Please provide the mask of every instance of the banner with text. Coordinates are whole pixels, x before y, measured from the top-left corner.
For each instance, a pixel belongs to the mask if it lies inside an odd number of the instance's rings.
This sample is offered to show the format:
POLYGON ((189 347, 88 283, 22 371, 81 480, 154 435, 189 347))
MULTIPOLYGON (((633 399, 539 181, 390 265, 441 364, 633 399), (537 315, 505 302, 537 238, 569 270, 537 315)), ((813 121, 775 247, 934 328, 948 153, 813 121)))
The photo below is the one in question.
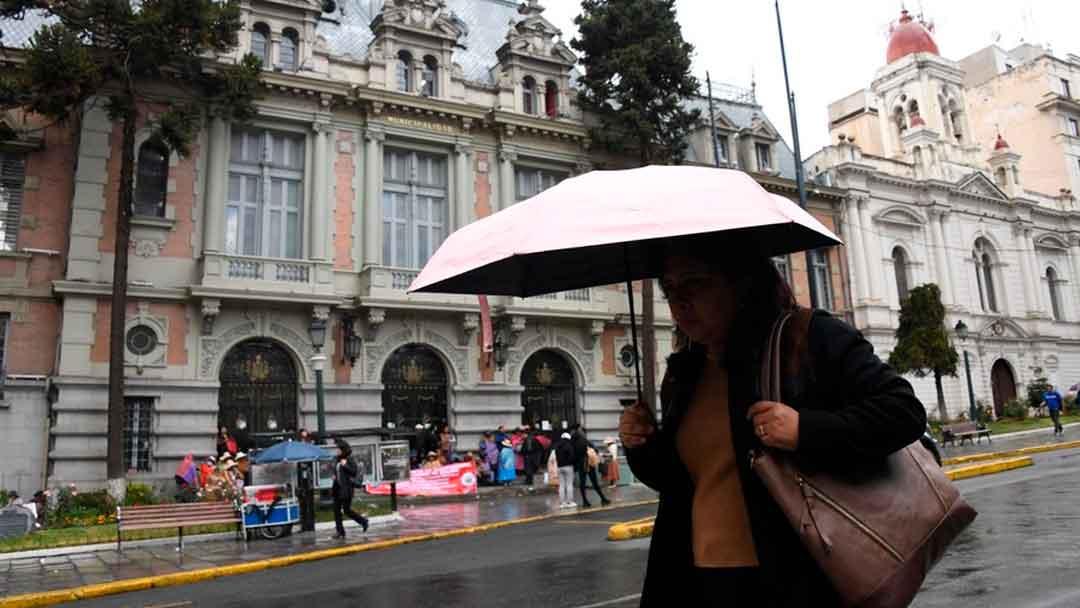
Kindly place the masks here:
MULTIPOLYGON (((411 471, 409 480, 397 483, 397 495, 402 496, 445 496, 477 494, 477 472, 474 463, 456 463, 430 469, 415 469, 411 471)), ((379 484, 365 484, 367 493, 377 495, 390 495, 390 483, 379 484)))

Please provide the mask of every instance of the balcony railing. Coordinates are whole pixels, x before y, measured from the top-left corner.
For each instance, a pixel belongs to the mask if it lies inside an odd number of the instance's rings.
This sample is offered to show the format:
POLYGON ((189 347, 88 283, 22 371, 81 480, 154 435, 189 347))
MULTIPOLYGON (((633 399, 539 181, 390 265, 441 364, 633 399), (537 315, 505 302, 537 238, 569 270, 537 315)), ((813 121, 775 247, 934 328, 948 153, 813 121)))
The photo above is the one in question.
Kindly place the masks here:
POLYGON ((288 259, 222 254, 210 252, 203 257, 203 287, 233 290, 238 289, 259 292, 279 292, 293 294, 334 294, 332 266, 327 262, 297 259, 288 259))

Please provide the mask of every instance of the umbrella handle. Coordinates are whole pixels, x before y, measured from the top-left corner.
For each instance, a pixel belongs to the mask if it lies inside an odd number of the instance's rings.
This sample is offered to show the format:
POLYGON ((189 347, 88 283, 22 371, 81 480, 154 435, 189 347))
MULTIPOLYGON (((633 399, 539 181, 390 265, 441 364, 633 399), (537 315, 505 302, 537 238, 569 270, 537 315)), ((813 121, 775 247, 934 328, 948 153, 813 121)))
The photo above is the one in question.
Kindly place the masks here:
POLYGON ((624 261, 626 266, 627 276, 627 290, 629 305, 630 320, 632 341, 634 349, 635 378, 636 382, 637 397, 638 403, 644 403, 641 378, 639 348, 637 335, 636 318, 634 306, 634 301, 633 288, 630 270, 629 249, 629 245, 624 245, 624 261))

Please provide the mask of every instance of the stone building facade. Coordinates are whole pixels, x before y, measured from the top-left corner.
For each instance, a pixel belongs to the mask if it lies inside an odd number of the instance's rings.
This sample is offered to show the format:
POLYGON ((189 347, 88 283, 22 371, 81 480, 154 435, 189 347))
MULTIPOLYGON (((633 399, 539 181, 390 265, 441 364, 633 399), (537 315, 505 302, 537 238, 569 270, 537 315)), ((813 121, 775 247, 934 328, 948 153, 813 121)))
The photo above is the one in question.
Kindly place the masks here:
MULTIPOLYGON (((1025 385, 1042 376, 1065 387, 1080 381, 1080 209, 1071 193, 1071 174, 1067 172, 1060 128, 1042 129, 1058 119, 1016 100, 1052 99, 1055 107, 1073 102, 1060 99, 1060 83, 1048 77, 1021 80, 1020 70, 972 87, 965 68, 978 62, 959 63, 940 56, 930 30, 905 12, 892 30, 886 66, 880 69, 869 87, 829 106, 832 144, 809 158, 806 165, 813 180, 846 190, 843 228, 852 275, 855 323, 886 356, 894 344, 901 299, 910 287, 933 282, 941 287, 949 328, 962 320, 972 333, 965 343, 954 336, 954 345, 969 352, 975 397, 1000 414, 1006 401, 1022 393, 1025 385), (1004 95, 997 81, 1011 78, 1017 88, 1004 95), (1011 146, 1012 140, 1025 141, 1024 149, 1011 146), (993 121, 1001 131, 988 129, 993 121)), ((962 358, 959 377, 945 379, 949 417, 968 412, 969 399, 962 358)), ((921 398, 934 413, 935 391, 932 379, 914 380, 921 398)), ((1057 65, 1045 58, 1039 65, 1057 65)))
MULTIPOLYGON (((241 434, 316 427, 315 354, 309 328, 326 321, 326 416, 328 429, 386 427, 409 429, 426 418, 447 420, 457 433, 458 449, 472 449, 484 430, 540 419, 556 427, 580 421, 596 439, 614 432, 622 398, 633 397, 625 287, 600 287, 531 298, 490 297, 495 332, 509 348, 498 357, 482 352, 478 299, 470 296, 406 293, 406 288, 448 233, 595 166, 622 166, 589 150, 586 122, 574 102, 574 56, 535 0, 520 4, 501 0, 338 1, 333 13, 323 13, 321 1, 253 1, 246 3, 240 46, 226 63, 250 51, 264 59, 264 86, 256 120, 246 126, 211 120, 185 159, 166 153, 140 128, 127 321, 125 461, 132 479, 169 478, 186 453, 210 454, 219 426, 241 434)), ((27 489, 67 482, 95 485, 104 481, 110 292, 121 134, 98 104, 88 104, 70 141, 53 141, 26 154, 25 200, 17 253, 0 255, 13 264, 36 264, 32 293, 12 287, 13 305, 42 311, 11 323, 10 340, 39 340, 58 352, 8 355, 6 394, 22 389, 15 370, 36 374, 25 397, 10 398, 0 417, 34 421, 24 434, 32 449, 2 445, 4 460, 28 471, 27 489), (32 225, 35 191, 44 193, 47 174, 56 218, 41 241, 32 225), (55 248, 56 257, 23 251, 35 247, 55 248)), ((721 164, 749 171, 774 192, 794 196, 794 158, 748 91, 733 90, 718 101, 720 131, 731 151, 721 164)), ((827 308, 849 313, 846 261, 838 250, 815 257, 827 308)), ((810 193, 814 214, 835 230, 843 198, 837 189, 817 185, 810 193)), ((693 162, 713 164, 707 121, 703 120, 693 139, 693 162)), ((657 290, 658 352, 669 353, 671 320, 657 290)), ((800 256, 779 260, 806 301, 805 265, 800 256)), ((16 47, 36 26, 32 18, 5 32, 5 42, 16 47)), ((7 444, 15 427, 3 426, 7 444)))

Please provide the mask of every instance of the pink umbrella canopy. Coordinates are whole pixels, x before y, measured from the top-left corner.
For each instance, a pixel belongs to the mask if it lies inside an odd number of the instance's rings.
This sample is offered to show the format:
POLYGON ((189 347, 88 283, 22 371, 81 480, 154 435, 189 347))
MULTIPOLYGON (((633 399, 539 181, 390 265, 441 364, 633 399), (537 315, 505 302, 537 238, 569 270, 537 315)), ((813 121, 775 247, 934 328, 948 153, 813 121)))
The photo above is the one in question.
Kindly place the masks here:
POLYGON ((524 297, 658 276, 663 243, 673 238, 717 234, 724 251, 771 256, 839 244, 841 240, 805 211, 786 198, 770 194, 744 172, 704 167, 674 166, 651 166, 637 169, 614 171, 595 171, 571 178, 529 199, 459 229, 444 242, 409 288, 410 292, 465 293, 524 297))

